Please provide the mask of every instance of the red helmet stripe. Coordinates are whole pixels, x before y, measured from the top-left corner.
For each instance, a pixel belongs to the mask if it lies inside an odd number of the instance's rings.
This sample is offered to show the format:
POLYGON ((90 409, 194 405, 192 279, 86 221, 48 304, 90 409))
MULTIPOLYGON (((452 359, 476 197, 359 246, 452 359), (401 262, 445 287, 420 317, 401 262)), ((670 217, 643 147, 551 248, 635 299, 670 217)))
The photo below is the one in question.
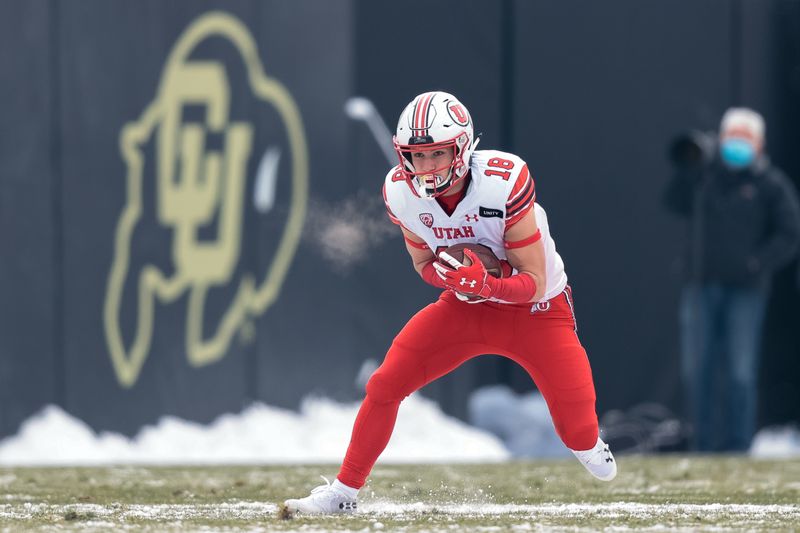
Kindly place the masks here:
POLYGON ((421 126, 424 130, 422 134, 427 135, 428 131, 428 115, 432 104, 432 100, 436 93, 430 93, 428 98, 424 106, 423 113, 423 120, 421 126))
POLYGON ((427 129, 427 115, 434 93, 425 93, 419 97, 415 111, 414 128, 413 126, 412 136, 419 136, 419 130, 427 129))
POLYGON ((424 102, 427 96, 427 92, 419 97, 416 111, 414 125, 415 131, 411 133, 413 137, 417 135, 416 130, 420 129, 422 110, 424 106, 424 102))
POLYGON ((419 126, 419 117, 421 106, 423 100, 426 95, 424 94, 417 98, 414 111, 414 118, 412 126, 412 130, 411 135, 412 137, 416 135, 416 131, 419 126))

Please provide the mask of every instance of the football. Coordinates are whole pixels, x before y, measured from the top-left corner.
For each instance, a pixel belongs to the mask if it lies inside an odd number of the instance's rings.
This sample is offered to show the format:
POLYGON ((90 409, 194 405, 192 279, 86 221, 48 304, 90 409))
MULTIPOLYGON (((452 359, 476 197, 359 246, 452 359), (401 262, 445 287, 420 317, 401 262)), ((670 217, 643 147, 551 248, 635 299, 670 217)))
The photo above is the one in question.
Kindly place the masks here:
MULTIPOLYGON (((481 261, 486 269, 488 274, 498 278, 502 276, 502 267, 499 259, 489 247, 483 245, 472 243, 464 243, 451 246, 442 251, 446 252, 467 267, 471 264, 469 257, 465 257, 464 249, 469 248, 481 261)), ((450 265, 440 259, 437 259, 441 264, 450 268, 450 265)))

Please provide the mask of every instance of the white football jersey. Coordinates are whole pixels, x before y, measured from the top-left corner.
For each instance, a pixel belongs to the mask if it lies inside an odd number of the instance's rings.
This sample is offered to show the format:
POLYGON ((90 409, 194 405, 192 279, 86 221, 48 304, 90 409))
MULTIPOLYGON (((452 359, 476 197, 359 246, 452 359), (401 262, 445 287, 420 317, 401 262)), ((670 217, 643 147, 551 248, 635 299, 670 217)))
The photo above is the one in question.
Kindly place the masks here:
POLYGON ((393 168, 386 176, 383 192, 388 214, 392 221, 419 236, 435 254, 449 246, 461 243, 475 243, 487 246, 502 260, 507 259, 504 236, 507 229, 533 208, 545 250, 546 264, 546 288, 543 301, 548 300, 560 294, 566 288, 567 280, 562 259, 556 251, 555 244, 550 234, 546 213, 536 202, 535 185, 523 160, 516 155, 494 150, 480 150, 473 153, 470 163, 471 176, 465 197, 458 203, 452 214, 448 216, 436 200, 417 197, 409 187, 398 167, 393 168))

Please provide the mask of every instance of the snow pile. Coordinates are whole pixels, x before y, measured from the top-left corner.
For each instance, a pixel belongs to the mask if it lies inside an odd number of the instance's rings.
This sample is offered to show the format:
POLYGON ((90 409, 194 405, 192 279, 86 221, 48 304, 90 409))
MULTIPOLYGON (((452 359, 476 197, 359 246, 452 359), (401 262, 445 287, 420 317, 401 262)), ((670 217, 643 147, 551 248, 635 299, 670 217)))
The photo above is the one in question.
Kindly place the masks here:
POLYGON ((779 459, 800 457, 800 431, 797 427, 789 426, 783 427, 771 427, 765 428, 757 433, 752 442, 750 450, 750 455, 755 458, 770 459, 779 459))
MULTIPOLYGON (((324 398, 308 398, 303 402, 299 413, 258 403, 252 405, 239 414, 225 414, 207 426, 172 417, 164 417, 154 426, 145 426, 132 439, 109 431, 97 434, 86 424, 55 406, 48 406, 22 424, 18 434, 0 441, 0 465, 91 465, 114 464, 226 464, 340 462, 346 449, 359 404, 340 404, 324 398)), ((435 403, 418 395, 412 395, 402 405, 393 437, 382 458, 382 462, 468 462, 503 461, 510 455, 498 439, 445 415, 435 403)))
POLYGON ((479 388, 471 394, 468 405, 470 423, 477 428, 487 431, 500 438, 515 458, 551 458, 572 456, 555 432, 546 402, 538 391, 524 394, 517 394, 504 384, 479 388))

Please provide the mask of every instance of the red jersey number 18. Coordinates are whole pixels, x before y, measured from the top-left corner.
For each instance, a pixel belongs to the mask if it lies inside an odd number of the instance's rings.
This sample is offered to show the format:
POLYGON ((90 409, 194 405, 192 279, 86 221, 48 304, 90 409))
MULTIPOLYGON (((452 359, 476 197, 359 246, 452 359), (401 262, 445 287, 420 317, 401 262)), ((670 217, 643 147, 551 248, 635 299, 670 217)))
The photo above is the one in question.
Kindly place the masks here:
POLYGON ((497 176, 507 181, 511 175, 511 170, 514 166, 513 162, 509 160, 498 158, 492 158, 487 162, 487 166, 505 170, 500 170, 486 169, 484 173, 488 176, 497 176))

